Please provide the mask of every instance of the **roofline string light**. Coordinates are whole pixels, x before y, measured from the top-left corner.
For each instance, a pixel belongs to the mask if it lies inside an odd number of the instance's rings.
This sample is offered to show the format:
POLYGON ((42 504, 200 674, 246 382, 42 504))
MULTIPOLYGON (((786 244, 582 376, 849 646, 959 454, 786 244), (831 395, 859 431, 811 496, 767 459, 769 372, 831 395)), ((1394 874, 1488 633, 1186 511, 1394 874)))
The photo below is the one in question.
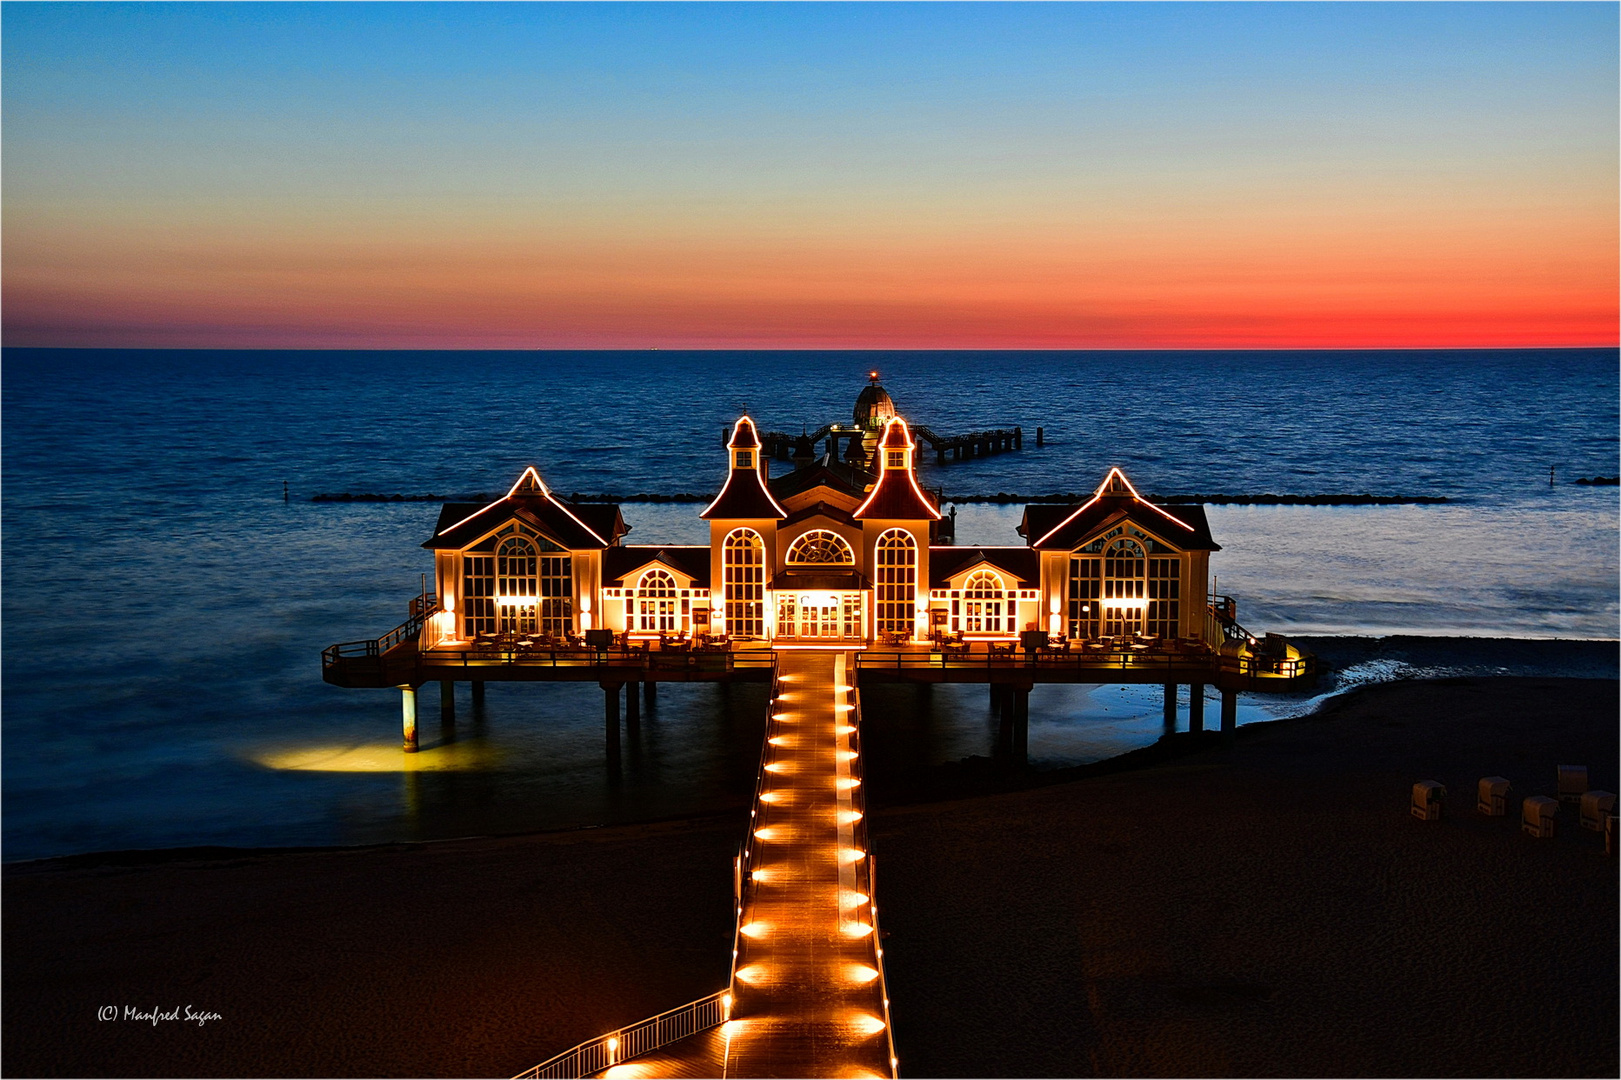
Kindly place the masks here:
POLYGON ((437 535, 445 535, 500 503, 513 498, 526 479, 532 477, 535 485, 543 496, 600 543, 607 547, 608 542, 552 495, 549 489, 540 477, 535 466, 527 466, 505 496, 490 503, 452 525, 440 531, 437 535))
MULTIPOLYGON (((763 447, 759 443, 756 424, 746 412, 734 424, 732 435, 728 440, 727 449, 732 451, 742 424, 746 421, 752 428, 756 428, 756 437, 754 472, 761 489, 772 506, 782 517, 788 517, 787 513, 770 493, 765 478, 761 473, 764 467, 764 458, 763 447)), ((715 498, 698 516, 703 519, 722 501, 730 487, 733 479, 739 470, 733 467, 728 469, 726 482, 715 498)))
MULTIPOLYGON (((910 465, 903 470, 891 470, 885 461, 881 466, 877 481, 865 501, 850 515, 859 520, 879 494, 889 473, 893 471, 904 471, 914 494, 934 520, 941 520, 943 516, 937 508, 931 506, 930 501, 918 486, 914 470, 910 465)), ((883 436, 878 440, 878 451, 881 455, 887 448, 890 430, 897 424, 905 441, 904 448, 908 455, 908 461, 917 448, 905 420, 898 415, 890 418, 886 423, 883 436)))
POLYGON ((1104 497, 1112 481, 1116 478, 1123 484, 1134 500, 1148 507, 1185 530, 1194 532, 1194 528, 1161 508, 1144 500, 1118 467, 1112 467, 1090 500, 1074 511, 1061 522, 1030 546, 1038 547, 1065 527, 1087 509, 1104 497))

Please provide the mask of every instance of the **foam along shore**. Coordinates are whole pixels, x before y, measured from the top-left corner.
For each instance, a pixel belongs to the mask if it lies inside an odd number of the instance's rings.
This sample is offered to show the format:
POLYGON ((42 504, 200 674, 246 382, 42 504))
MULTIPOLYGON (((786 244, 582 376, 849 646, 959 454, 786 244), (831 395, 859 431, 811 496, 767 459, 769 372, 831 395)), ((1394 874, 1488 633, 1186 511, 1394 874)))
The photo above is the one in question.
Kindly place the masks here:
MULTIPOLYGON (((1007 794, 886 809, 871 815, 896 1041, 906 1075, 1614 1075, 1617 1071, 1616 864, 1566 808, 1551 841, 1522 836, 1516 819, 1486 819, 1473 812, 1473 781, 1495 773, 1514 783, 1512 799, 1552 791, 1558 764, 1588 764, 1592 786, 1616 790, 1618 683, 1608 679, 1475 678, 1408 681, 1359 689, 1302 718, 1247 726, 1232 740, 1145 768, 1007 794), (1415 822, 1406 806, 1416 779, 1439 779, 1452 793, 1440 823, 1415 822)), ((711 992, 726 981, 731 863, 743 822, 732 815, 680 823, 353 850, 92 855, 6 867, 4 1071, 30 1075, 509 1075, 577 1042, 711 992), (100 1008, 189 1006, 221 1014, 215 1022, 97 1020, 100 1008)))

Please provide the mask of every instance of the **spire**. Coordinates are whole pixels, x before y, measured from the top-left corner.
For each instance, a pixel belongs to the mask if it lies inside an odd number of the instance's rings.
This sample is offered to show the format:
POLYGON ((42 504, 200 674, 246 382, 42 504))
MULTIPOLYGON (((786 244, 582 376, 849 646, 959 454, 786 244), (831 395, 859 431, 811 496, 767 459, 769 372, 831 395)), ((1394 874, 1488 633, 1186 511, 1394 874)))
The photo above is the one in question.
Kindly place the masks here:
POLYGON ((916 483, 913 460, 916 447, 903 418, 895 416, 888 420, 877 449, 878 479, 867 499, 853 514, 854 518, 911 519, 937 520, 942 516, 916 483))
POLYGON ((729 467, 726 483, 715 499, 700 515, 701 519, 724 518, 783 519, 787 515, 766 488, 766 464, 759 435, 752 419, 746 413, 737 420, 727 444, 729 467))

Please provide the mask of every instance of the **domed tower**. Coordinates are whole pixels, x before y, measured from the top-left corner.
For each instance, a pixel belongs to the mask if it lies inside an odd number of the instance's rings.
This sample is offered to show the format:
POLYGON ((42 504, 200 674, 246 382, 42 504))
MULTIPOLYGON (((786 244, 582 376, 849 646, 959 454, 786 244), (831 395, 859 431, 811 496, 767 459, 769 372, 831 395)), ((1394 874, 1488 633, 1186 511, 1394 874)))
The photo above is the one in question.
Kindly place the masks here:
POLYGON ((872 370, 869 374, 869 385, 863 389, 859 395, 853 411, 853 422, 856 427, 872 432, 881 431, 889 420, 898 414, 894 403, 887 391, 879 384, 879 372, 872 370))

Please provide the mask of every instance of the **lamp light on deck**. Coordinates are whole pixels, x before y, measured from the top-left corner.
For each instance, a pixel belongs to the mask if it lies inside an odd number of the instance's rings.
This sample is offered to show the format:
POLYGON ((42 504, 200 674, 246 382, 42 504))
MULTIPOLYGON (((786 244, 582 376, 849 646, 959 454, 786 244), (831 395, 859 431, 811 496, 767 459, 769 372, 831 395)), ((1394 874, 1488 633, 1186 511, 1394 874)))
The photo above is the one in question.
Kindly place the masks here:
POLYGON ((840 724, 835 726, 835 734, 840 735, 849 735, 855 732, 855 727, 847 724, 840 724))
POLYGON ((739 969, 736 973, 736 977, 746 984, 753 985, 763 980, 769 972, 765 964, 751 964, 739 969))
POLYGON ((859 985, 865 985, 878 978, 879 974, 877 970, 865 964, 854 963, 845 966, 844 973, 846 978, 859 985))
POLYGON ((858 1033, 864 1035, 874 1035, 884 1030, 886 1026, 883 1020, 870 1014, 857 1012, 852 1016, 850 1022, 858 1033))
POLYGON ((860 820, 863 816, 861 811, 851 810, 842 810, 838 812, 838 823, 842 825, 852 824, 860 820))
POLYGON ((856 922, 848 922, 842 925, 842 931, 847 937, 856 938, 864 937, 872 933, 872 926, 864 923, 856 922))
POLYGON ((615 1063, 617 1056, 617 1052, 619 1045, 619 1041, 617 1037, 610 1036, 607 1041, 608 1054, 610 1063, 615 1063))
POLYGON ((445 612, 450 613, 454 613, 456 599, 453 592, 447 590, 444 596, 442 606, 445 612))
POLYGON ((771 923, 756 920, 741 927, 739 931, 743 935, 752 939, 762 937, 771 930, 771 923))
POLYGON ((846 864, 858 862, 867 854, 862 850, 854 848, 842 848, 839 852, 839 861, 846 864))
POLYGON ((845 791, 850 790, 860 785, 860 780, 852 777, 841 777, 835 779, 835 785, 838 790, 845 791))
POLYGON ((723 1009, 723 1017, 728 1020, 730 1019, 730 1012, 733 1002, 733 996, 729 993, 722 995, 721 1002, 723 1009))

